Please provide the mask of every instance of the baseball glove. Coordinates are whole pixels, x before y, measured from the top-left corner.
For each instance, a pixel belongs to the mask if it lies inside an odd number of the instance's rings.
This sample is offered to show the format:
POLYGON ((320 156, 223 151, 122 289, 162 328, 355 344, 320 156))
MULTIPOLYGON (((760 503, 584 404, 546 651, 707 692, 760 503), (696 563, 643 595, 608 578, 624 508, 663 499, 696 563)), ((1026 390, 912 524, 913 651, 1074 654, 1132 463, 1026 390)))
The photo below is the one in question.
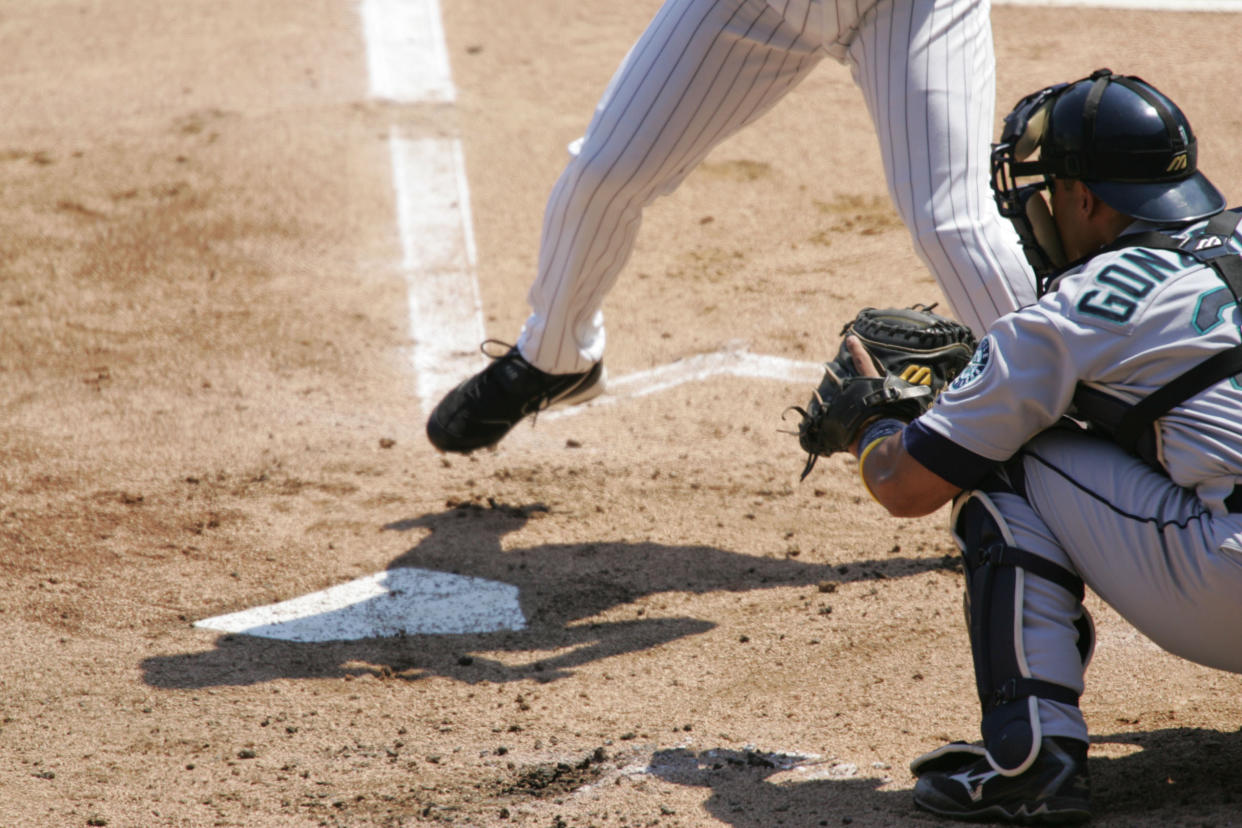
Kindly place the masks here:
POLYGON ((908 308, 864 309, 841 330, 842 343, 834 360, 826 364, 824 378, 806 408, 792 407, 802 415, 797 432, 801 446, 809 455, 801 477, 809 475, 818 457, 848 450, 862 428, 873 419, 890 416, 908 423, 928 409, 938 393, 968 364, 977 343, 968 327, 933 312, 934 305, 918 305, 908 308), (860 376, 844 340, 852 335, 860 341, 881 376, 873 377, 860 376))

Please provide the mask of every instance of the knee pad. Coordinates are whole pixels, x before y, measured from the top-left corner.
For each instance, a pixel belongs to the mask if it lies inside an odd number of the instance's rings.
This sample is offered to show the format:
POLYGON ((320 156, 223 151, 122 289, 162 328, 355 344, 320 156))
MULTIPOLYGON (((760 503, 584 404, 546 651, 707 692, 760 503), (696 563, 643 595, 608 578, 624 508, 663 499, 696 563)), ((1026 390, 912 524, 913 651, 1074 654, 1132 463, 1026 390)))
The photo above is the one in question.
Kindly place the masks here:
MULTIPOLYGON (((982 491, 971 491, 957 497, 952 516, 953 535, 963 555, 966 578, 966 609, 978 694, 982 710, 982 732, 985 749, 991 765, 1000 775, 1015 776, 1029 768, 1038 754, 1042 738, 1038 710, 1038 699, 1078 706, 1077 690, 1031 676, 1023 642, 1023 616, 1025 581, 1029 573, 1050 581, 1073 595, 1080 608, 1085 586, 1077 575, 1047 559, 1017 547, 1002 514, 990 498, 982 491)), ((1094 629, 1084 609, 1074 623, 1078 631, 1078 652, 1085 668, 1094 646, 1094 629)))

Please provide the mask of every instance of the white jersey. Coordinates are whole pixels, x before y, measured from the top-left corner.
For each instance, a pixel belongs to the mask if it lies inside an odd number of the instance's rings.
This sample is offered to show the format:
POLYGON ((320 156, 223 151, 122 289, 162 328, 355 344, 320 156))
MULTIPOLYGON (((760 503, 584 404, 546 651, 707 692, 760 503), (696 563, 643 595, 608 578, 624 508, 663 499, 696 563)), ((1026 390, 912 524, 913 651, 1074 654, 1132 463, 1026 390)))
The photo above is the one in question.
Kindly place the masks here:
MULTIPOLYGON (((1056 289, 1034 305, 1001 319, 982 341, 973 361, 921 419, 910 440, 938 434, 978 459, 963 467, 962 457, 938 447, 949 463, 928 460, 942 469, 954 469, 949 479, 1014 455, 1029 439, 1058 421, 1068 410, 1077 385, 1081 382, 1134 404, 1212 355, 1239 344, 1242 317, 1232 294, 1214 270, 1179 252, 1125 247, 1096 257, 1062 277, 1056 289)), ((1195 491, 1215 513, 1223 513, 1221 502, 1242 479, 1242 384, 1235 378, 1219 382, 1158 419, 1157 455, 1172 482, 1195 491)), ((921 459, 937 456, 932 437, 932 451, 913 449, 921 459)), ((1137 223, 1127 233, 1153 229, 1137 223)), ((1233 237, 1234 250, 1242 248, 1238 236, 1233 237)))

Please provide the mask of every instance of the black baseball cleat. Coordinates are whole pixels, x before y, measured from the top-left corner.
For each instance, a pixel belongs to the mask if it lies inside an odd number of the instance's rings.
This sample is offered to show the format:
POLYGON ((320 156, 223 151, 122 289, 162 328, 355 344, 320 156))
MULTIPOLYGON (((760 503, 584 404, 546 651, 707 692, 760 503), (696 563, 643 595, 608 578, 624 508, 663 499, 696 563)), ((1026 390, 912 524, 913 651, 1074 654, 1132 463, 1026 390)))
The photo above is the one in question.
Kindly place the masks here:
POLYGON ((589 371, 572 374, 549 374, 533 366, 523 358, 516 347, 505 346, 509 349, 482 371, 461 383, 444 397, 429 416, 426 429, 430 442, 441 451, 465 453, 495 445, 523 418, 556 405, 586 402, 604 391, 604 371, 602 363, 596 363, 589 371))
POLYGON ((1049 737, 1042 740, 1040 752, 1029 769, 1017 776, 1007 777, 995 772, 981 749, 962 745, 963 751, 954 754, 951 746, 916 760, 912 768, 919 778, 914 789, 914 801, 917 806, 940 815, 962 820, 1011 822, 1026 825, 1055 825, 1081 823, 1090 818, 1086 742, 1060 737, 1049 737), (940 760, 923 761, 946 750, 946 755, 940 760))

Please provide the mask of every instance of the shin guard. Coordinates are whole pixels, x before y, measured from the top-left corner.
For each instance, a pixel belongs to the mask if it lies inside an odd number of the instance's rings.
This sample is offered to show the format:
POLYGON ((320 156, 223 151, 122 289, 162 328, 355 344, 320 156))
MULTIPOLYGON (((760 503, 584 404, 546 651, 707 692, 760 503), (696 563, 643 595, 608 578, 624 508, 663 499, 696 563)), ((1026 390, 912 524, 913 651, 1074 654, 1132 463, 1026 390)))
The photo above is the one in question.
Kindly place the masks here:
MULTIPOLYGON (((983 747, 993 768, 1002 775, 1015 776, 1027 770, 1036 759, 1042 740, 1038 707, 1040 698, 1077 707, 1077 690, 1032 676, 1023 641, 1024 592, 1028 574, 1045 579, 1068 591, 1081 605, 1084 589, 1081 578, 1054 562, 1017 547, 1010 529, 995 503, 983 492, 970 491, 957 498, 952 517, 953 534, 964 557, 968 624, 982 717, 983 747)), ((1079 654, 1085 666, 1095 638, 1085 609, 1078 622, 1079 654)))

